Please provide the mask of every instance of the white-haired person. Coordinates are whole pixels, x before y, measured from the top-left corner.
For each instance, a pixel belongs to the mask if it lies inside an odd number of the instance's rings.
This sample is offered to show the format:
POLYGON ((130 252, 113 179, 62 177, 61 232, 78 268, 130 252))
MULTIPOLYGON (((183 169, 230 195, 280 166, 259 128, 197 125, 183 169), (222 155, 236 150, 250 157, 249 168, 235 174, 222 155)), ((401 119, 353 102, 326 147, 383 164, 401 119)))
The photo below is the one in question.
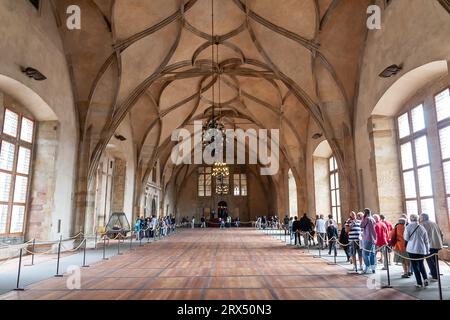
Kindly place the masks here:
MULTIPOLYGON (((439 227, 436 223, 429 220, 429 215, 425 213, 422 213, 419 220, 420 224, 424 227, 427 232, 429 243, 430 245, 429 254, 438 254, 439 250, 443 249, 443 236, 442 232, 439 227)), ((436 263, 436 256, 432 256, 426 259, 431 273, 432 278, 431 281, 438 281, 438 271, 436 263)))
POLYGON ((404 240, 407 241, 406 251, 411 259, 412 268, 416 279, 416 287, 419 288, 430 285, 428 279, 424 264, 424 258, 429 252, 429 244, 428 235, 426 230, 423 226, 419 224, 419 217, 415 214, 410 214, 410 222, 405 229, 404 234, 404 240))

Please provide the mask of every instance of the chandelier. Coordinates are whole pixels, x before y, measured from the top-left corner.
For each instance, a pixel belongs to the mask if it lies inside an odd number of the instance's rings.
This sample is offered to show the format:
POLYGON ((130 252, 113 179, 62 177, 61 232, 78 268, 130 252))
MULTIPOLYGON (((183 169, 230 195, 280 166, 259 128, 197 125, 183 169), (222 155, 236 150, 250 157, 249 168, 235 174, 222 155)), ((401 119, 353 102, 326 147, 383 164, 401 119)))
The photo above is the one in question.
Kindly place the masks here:
POLYGON ((229 192, 229 169, 226 164, 227 163, 220 162, 216 162, 213 167, 212 174, 216 179, 216 194, 221 195, 227 195, 229 192))
POLYGON ((215 178, 228 177, 229 175, 229 169, 226 164, 227 163, 219 162, 215 162, 213 168, 212 172, 212 176, 217 177, 215 178))

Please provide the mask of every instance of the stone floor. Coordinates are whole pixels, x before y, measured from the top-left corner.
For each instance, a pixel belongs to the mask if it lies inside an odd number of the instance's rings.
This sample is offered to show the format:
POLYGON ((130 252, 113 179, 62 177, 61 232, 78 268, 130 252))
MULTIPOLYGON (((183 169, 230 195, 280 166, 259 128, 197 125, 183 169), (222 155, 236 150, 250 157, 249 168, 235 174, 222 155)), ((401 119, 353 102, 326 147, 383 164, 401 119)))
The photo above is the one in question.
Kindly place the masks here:
POLYGON ((415 299, 411 296, 394 289, 381 289, 365 277, 349 274, 345 268, 335 265, 329 265, 325 260, 315 258, 310 254, 289 246, 275 238, 253 229, 230 229, 226 230, 210 229, 203 230, 199 229, 191 230, 187 229, 166 239, 137 248, 122 255, 113 257, 109 260, 91 264, 90 268, 81 269, 81 289, 69 290, 66 284, 73 279, 66 274, 63 278, 51 278, 28 286, 25 291, 12 291, 1 296, 0 299, 108 299, 173 299, 200 300, 253 299, 258 300, 343 299, 415 299))

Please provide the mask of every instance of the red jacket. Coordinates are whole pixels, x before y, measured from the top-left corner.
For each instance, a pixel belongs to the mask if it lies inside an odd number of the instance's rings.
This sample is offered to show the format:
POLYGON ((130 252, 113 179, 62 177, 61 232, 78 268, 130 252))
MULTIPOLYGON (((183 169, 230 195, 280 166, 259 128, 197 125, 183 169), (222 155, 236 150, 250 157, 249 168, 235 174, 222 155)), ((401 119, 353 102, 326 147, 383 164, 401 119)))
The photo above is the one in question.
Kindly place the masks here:
POLYGON ((377 237, 376 245, 379 246, 383 246, 387 244, 388 244, 389 239, 389 235, 388 230, 386 226, 386 224, 381 221, 378 221, 375 226, 375 230, 377 237))

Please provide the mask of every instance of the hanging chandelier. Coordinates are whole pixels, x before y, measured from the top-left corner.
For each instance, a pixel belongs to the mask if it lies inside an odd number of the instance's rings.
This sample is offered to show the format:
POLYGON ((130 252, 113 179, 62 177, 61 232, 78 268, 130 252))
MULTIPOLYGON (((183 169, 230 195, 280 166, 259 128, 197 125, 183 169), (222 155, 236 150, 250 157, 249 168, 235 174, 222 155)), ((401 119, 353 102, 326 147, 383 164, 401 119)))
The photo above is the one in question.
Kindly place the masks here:
POLYGON ((212 176, 217 177, 215 178, 228 177, 229 175, 229 169, 226 164, 227 163, 219 162, 215 162, 213 168, 212 172, 212 176))

